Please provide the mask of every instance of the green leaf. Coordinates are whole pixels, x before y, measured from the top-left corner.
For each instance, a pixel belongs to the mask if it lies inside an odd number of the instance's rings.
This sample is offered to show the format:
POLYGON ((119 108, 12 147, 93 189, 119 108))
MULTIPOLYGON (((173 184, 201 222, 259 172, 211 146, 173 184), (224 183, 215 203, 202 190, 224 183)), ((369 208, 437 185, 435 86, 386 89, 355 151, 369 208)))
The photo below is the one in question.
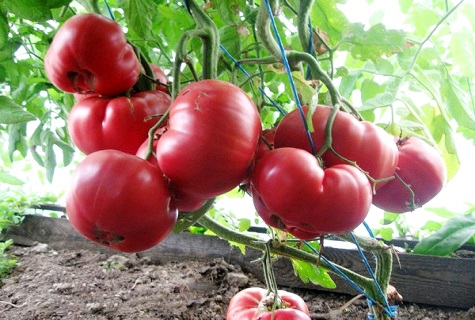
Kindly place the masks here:
POLYGON ((471 215, 466 215, 462 216, 457 216, 447 221, 443 227, 428 237, 421 240, 414 248, 414 253, 431 255, 444 256, 451 254, 475 235, 475 216, 471 215))
POLYGON ((227 25, 219 29, 220 41, 221 45, 223 45, 226 49, 231 55, 231 56, 236 57, 240 53, 241 49, 239 38, 239 35, 237 31, 236 27, 227 25))
POLYGON ((16 123, 32 121, 36 119, 34 115, 26 111, 20 106, 14 102, 8 97, 4 96, 0 96, 0 123, 7 124, 12 124, 16 123))
POLYGON ((302 101, 300 101, 302 105, 309 105, 311 102, 316 92, 314 88, 310 85, 310 82, 306 80, 303 74, 299 72, 293 72, 292 75, 297 91, 301 100, 302 101))
POLYGON ((392 228, 388 227, 383 227, 378 229, 377 230, 377 235, 378 233, 381 237, 383 239, 386 241, 390 241, 393 239, 393 235, 394 231, 392 228))
POLYGON ((394 102, 396 98, 395 93, 389 92, 382 92, 374 97, 369 99, 365 101, 364 102, 363 106, 358 110, 362 111, 373 110, 379 108, 391 106, 394 102))
POLYGON ((14 152, 18 150, 23 157, 26 157, 28 149, 28 147, 25 136, 26 136, 26 123, 16 123, 18 124, 8 125, 8 152, 10 161, 13 161, 13 156, 14 152))
POLYGON ((338 1, 334 0, 316 0, 312 8, 311 16, 312 25, 317 28, 320 28, 328 34, 329 39, 328 41, 331 47, 335 46, 341 39, 343 32, 348 24, 348 20, 344 14, 337 6, 338 1))
POLYGON ((349 51, 354 58, 364 61, 367 60, 377 61, 387 56, 401 52, 405 50, 407 41, 405 32, 398 30, 387 30, 383 24, 379 24, 372 26, 369 30, 365 30, 363 25, 359 23, 354 23, 349 25, 345 31, 345 35, 342 41, 341 49, 349 51))
POLYGON ((239 232, 244 232, 248 230, 251 226, 251 221, 249 219, 243 218, 244 219, 239 219, 239 221, 238 228, 239 232))
POLYGON ((468 100, 466 94, 460 86, 455 82, 453 78, 447 75, 442 81, 441 88, 441 94, 443 98, 448 110, 458 124, 466 128, 471 130, 475 130, 475 116, 472 110, 470 110, 468 100))
POLYGON ((118 6, 124 10, 125 18, 127 25, 135 34, 141 38, 147 39, 151 36, 152 24, 153 13, 155 12, 156 5, 153 0, 122 0, 118 2, 118 6))
POLYGON ((0 182, 12 185, 20 185, 24 184, 24 182, 17 178, 11 175, 7 172, 3 170, 0 169, 0 182))
POLYGON ((33 21, 44 21, 52 18, 51 9, 60 7, 69 4, 71 0, 9 0, 3 0, 3 4, 7 10, 11 12, 20 18, 21 18, 33 21))
POLYGON ((6 14, 6 13, 0 6, 0 50, 4 49, 7 43, 8 39, 9 28, 8 21, 6 14))
POLYGON ((380 223, 383 225, 388 225, 392 223, 397 220, 400 216, 401 215, 389 212, 384 212, 383 221, 380 223))
POLYGON ((321 286, 325 288, 333 289, 336 288, 336 285, 330 276, 325 268, 317 266, 314 264, 295 259, 291 259, 291 262, 294 269, 295 274, 298 275, 302 282, 306 283, 310 282, 321 286))
POLYGON ((239 13, 241 12, 241 8, 243 8, 247 5, 245 0, 213 0, 213 7, 218 10, 219 15, 224 22, 229 25, 233 25, 240 21, 239 13))

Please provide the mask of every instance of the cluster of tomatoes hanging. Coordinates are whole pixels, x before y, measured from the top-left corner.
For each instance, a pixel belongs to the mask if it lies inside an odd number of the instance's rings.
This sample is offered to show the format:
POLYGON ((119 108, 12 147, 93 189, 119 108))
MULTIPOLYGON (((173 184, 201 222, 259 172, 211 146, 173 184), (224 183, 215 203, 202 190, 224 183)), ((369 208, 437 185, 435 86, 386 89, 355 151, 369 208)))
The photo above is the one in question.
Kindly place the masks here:
POLYGON ((396 139, 374 124, 358 120, 350 114, 320 105, 310 116, 308 107, 291 112, 282 118, 277 127, 263 131, 259 113, 253 102, 243 90, 233 84, 218 80, 201 80, 185 86, 172 102, 166 86, 167 79, 160 68, 140 61, 140 56, 127 41, 119 24, 98 14, 81 14, 68 19, 58 31, 45 57, 45 71, 50 80, 58 89, 75 94, 76 102, 67 119, 72 142, 87 156, 77 167, 72 175, 66 201, 67 214, 74 227, 87 238, 120 251, 133 252, 145 250, 157 244, 171 231, 177 220, 178 212, 192 212, 202 207, 206 201, 244 184, 252 197, 257 212, 268 225, 285 231, 300 239, 311 239, 327 233, 339 234, 353 230, 364 220, 372 204, 394 212, 409 211, 424 204, 439 192, 445 181, 445 169, 442 159, 435 149, 416 138, 396 139), (311 117, 313 130, 310 135, 303 124, 302 117, 311 117))

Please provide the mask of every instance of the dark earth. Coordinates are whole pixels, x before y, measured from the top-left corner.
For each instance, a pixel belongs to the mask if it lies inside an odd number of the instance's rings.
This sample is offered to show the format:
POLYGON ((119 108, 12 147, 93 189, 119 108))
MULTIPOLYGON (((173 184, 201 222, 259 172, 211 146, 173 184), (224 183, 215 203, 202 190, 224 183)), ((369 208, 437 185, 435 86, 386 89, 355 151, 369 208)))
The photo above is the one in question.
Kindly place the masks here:
MULTIPOLYGON (((265 287, 253 275, 243 272, 239 266, 232 265, 221 259, 153 264, 149 258, 140 258, 134 254, 110 254, 82 249, 74 250, 54 250, 45 243, 30 247, 10 246, 9 253, 17 257, 19 265, 8 278, 4 279, 0 289, 0 319, 173 319, 224 319, 229 301, 233 295, 243 288, 254 286, 265 287)), ((300 295, 308 304, 312 319, 366 319, 366 301, 361 298, 338 294, 292 288, 280 288, 300 295)), ((398 308, 398 319, 439 319, 462 320, 475 319, 475 309, 463 310, 440 308, 405 303, 398 308)))

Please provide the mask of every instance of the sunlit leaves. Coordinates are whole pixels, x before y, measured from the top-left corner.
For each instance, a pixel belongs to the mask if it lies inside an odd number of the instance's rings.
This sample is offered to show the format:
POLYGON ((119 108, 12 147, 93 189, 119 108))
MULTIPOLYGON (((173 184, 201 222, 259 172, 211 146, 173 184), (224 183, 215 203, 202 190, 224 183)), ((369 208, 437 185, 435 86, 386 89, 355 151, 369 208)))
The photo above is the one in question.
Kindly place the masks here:
POLYGON ((403 31, 397 30, 387 30, 383 24, 376 24, 367 31, 361 23, 354 23, 349 25, 345 30, 343 39, 341 41, 341 45, 342 49, 348 50, 352 55, 354 57, 361 60, 368 60, 377 61, 383 57, 404 51, 407 44, 406 35, 403 31))
POLYGON ((44 21, 48 19, 52 18, 51 9, 60 7, 69 4, 72 0, 50 0, 46 1, 42 0, 31 0, 27 1, 9 0, 4 0, 2 4, 7 8, 7 10, 13 13, 20 18, 22 18, 33 21, 44 21))
POLYGON ((221 18, 225 23, 229 25, 233 25, 239 23, 240 17, 239 13, 245 8, 246 4, 246 0, 213 0, 213 6, 218 12, 221 18))
POLYGON ((314 5, 310 16, 312 21, 313 26, 321 29, 327 33, 329 38, 329 43, 332 48, 341 40, 344 30, 347 26, 349 22, 344 13, 339 10, 337 6, 338 1, 332 0, 331 1, 325 0, 317 0, 314 5))
POLYGON ((3 183, 13 185, 20 185, 24 184, 24 182, 10 174, 7 171, 3 170, 0 167, 0 183, 3 183))
POLYGON ((444 100, 446 106, 448 110, 459 125, 471 130, 475 131, 475 115, 473 111, 469 107, 469 102, 464 91, 460 87, 450 76, 446 76, 442 81, 441 90, 441 94, 444 100))
POLYGON ((291 259, 292 265, 294 269, 295 274, 298 275, 302 282, 307 283, 311 282, 311 283, 319 285, 325 288, 333 289, 336 288, 336 284, 333 281, 328 273, 328 271, 321 267, 314 264, 295 259, 291 259))
POLYGON ((117 5, 124 10, 126 22, 128 26, 134 34, 141 38, 142 40, 146 40, 152 37, 151 28, 152 30, 152 19, 155 12, 156 14, 155 6, 156 6, 153 0, 120 0, 117 5))
POLYGON ((12 124, 22 122, 26 122, 31 121, 36 119, 36 117, 30 113, 26 111, 20 106, 15 103, 8 97, 4 96, 0 96, 0 123, 7 124, 12 124))

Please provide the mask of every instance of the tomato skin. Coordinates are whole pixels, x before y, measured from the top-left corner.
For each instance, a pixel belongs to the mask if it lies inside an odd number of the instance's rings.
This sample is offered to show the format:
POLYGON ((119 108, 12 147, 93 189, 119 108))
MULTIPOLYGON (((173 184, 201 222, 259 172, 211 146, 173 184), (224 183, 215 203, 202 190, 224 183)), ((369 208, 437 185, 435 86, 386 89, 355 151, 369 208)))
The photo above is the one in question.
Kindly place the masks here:
POLYGON ((51 82, 58 88, 66 92, 90 93, 94 92, 102 95, 113 96, 126 92, 136 83, 140 74, 140 64, 131 45, 127 41, 120 25, 114 21, 98 14, 88 13, 73 16, 62 25, 56 34, 45 56, 44 64, 46 73, 51 82))
POLYGON ((73 107, 68 117, 68 126, 71 137, 73 141, 80 150, 86 154, 105 149, 116 149, 127 153, 134 154, 148 136, 148 132, 159 119, 159 115, 163 114, 170 105, 170 96, 162 92, 153 90, 155 91, 146 91, 137 93, 129 98, 124 96, 113 98, 109 98, 98 96, 94 96, 80 100, 73 107))
POLYGON ((339 234, 353 230, 363 221, 369 210, 372 200, 372 190, 369 181, 361 171, 351 165, 343 164, 335 165, 324 170, 319 165, 315 157, 306 151, 299 148, 279 148, 269 152, 258 161, 251 177, 252 196, 258 212, 264 220, 273 221, 273 225, 294 235, 303 240, 308 240, 307 236, 315 236, 328 233, 339 234))
POLYGON ((410 185, 415 195, 414 203, 415 207, 410 207, 411 200, 411 196, 410 192, 399 179, 395 178, 379 189, 373 198, 373 204, 381 209, 395 213, 402 213, 411 211, 422 206, 437 195, 443 189, 446 179, 446 168, 443 158, 437 150, 419 138, 413 137, 401 139, 395 138, 399 149, 399 159, 397 168, 395 171, 406 184, 410 185))
POLYGON ((139 252, 153 247, 169 234, 177 219, 177 212, 171 201, 171 194, 166 181, 159 169, 141 158, 116 150, 102 150, 89 155, 80 163, 72 174, 66 198, 66 209, 68 217, 73 226, 85 237, 100 244, 122 252, 139 252))
POLYGON ((238 87, 230 83, 217 80, 204 80, 187 85, 178 95, 170 107, 169 128, 161 137, 157 146, 156 153, 159 166, 170 180, 172 188, 180 193, 204 199, 216 196, 233 189, 247 177, 253 164, 260 134, 262 129, 259 114, 251 99, 238 87))
MULTIPOLYGON (((346 159, 356 162, 358 166, 368 173, 373 179, 381 179, 391 177, 396 167, 398 159, 398 150, 393 141, 392 136, 379 127, 370 122, 365 121, 361 122, 346 112, 339 111, 334 121, 332 129, 332 146, 335 151, 346 159)), ((285 116, 277 127, 275 139, 275 148, 288 147, 293 147, 312 152, 311 146, 300 115, 297 108, 285 116)), ((312 117, 314 131, 311 134, 316 153, 325 145, 326 131, 326 125, 332 109, 325 106, 318 106, 312 117)), ((322 156, 325 166, 330 167, 337 164, 342 164, 346 162, 340 159, 328 149, 322 156)), ((376 189, 382 187, 386 182, 380 182, 376 184, 376 189)), ((304 110, 306 116, 308 112, 307 105, 304 110)))
POLYGON ((310 320, 309 311, 307 306, 302 298, 295 294, 282 290, 278 290, 278 294, 286 308, 282 309, 275 309, 273 316, 271 310, 262 310, 261 301, 267 296, 267 290, 262 288, 252 287, 243 290, 237 293, 230 301, 227 312, 226 320, 269 320, 273 319, 278 320, 310 320))

